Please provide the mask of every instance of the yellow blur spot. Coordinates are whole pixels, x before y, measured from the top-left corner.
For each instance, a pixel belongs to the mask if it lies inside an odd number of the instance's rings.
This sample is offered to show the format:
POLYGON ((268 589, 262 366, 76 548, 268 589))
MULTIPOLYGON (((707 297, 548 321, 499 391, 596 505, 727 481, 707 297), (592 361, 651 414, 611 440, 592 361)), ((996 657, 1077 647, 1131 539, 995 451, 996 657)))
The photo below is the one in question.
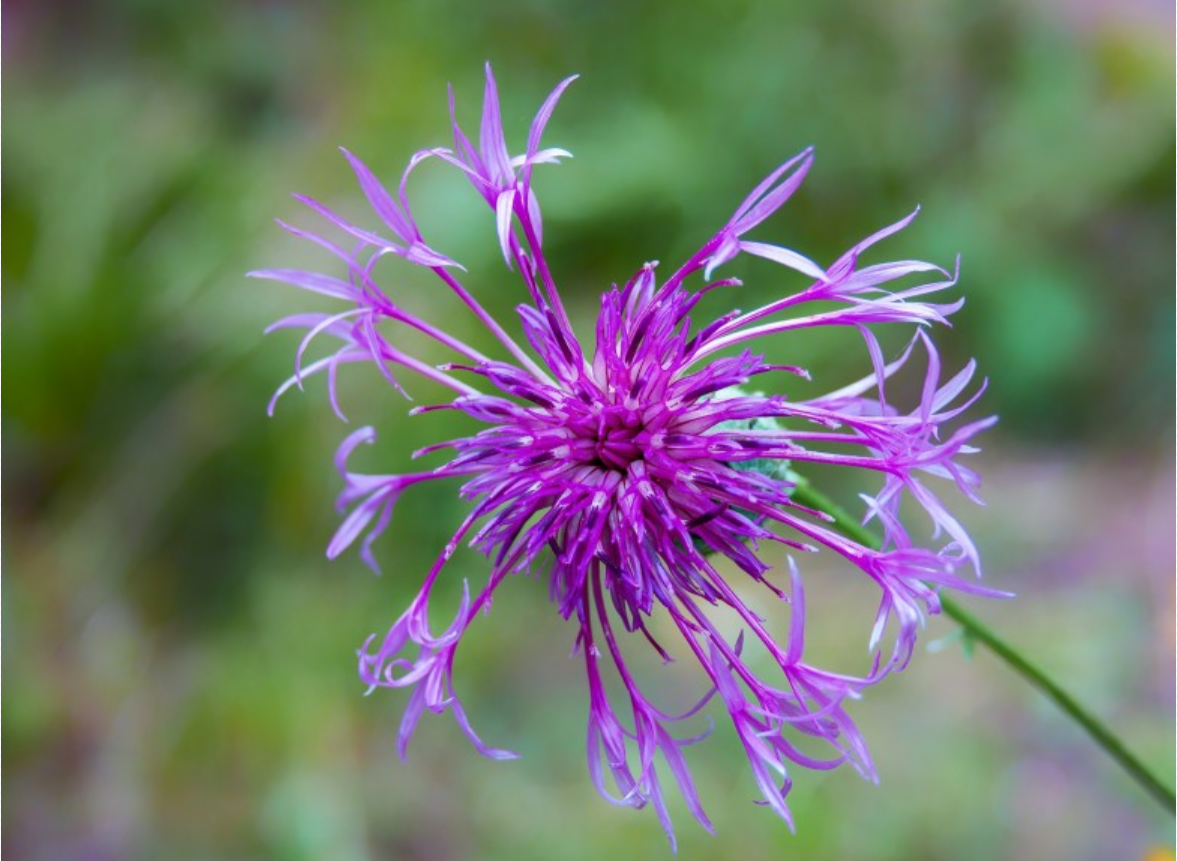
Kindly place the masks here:
POLYGON ((1141 861, 1177 861, 1177 854, 1173 849, 1165 848, 1153 848, 1144 855, 1141 861))

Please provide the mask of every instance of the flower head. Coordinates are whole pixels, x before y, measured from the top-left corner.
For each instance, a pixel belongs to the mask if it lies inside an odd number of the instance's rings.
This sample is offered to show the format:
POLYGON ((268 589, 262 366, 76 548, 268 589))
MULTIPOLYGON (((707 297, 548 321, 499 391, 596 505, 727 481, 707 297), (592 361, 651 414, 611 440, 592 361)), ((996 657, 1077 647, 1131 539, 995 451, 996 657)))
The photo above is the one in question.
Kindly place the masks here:
POLYGON ((552 602, 573 625, 589 686, 588 753, 590 775, 601 794, 618 805, 653 806, 674 840, 662 793, 667 775, 676 783, 694 817, 710 830, 682 750, 702 737, 673 729, 717 698, 743 744, 764 801, 787 821, 791 765, 825 770, 847 762, 868 780, 876 778, 867 747, 847 711, 847 702, 907 662, 926 614, 939 612, 939 587, 992 595, 958 573, 980 565, 970 537, 928 486, 928 478, 943 479, 974 500, 978 477, 959 462, 972 437, 995 420, 973 422, 942 438, 941 429, 977 400, 984 383, 969 393, 974 363, 943 383, 938 354, 926 332, 962 305, 932 300, 956 283, 956 274, 918 260, 859 265, 868 248, 909 224, 914 214, 865 238, 827 268, 789 249, 744 238, 790 198, 814 162, 808 149, 773 171, 699 250, 661 282, 657 263, 646 263, 622 286, 605 291, 592 337, 577 336, 543 254, 540 207, 531 183, 533 167, 569 156, 564 150, 539 148, 542 132, 570 78, 557 87, 534 119, 523 155, 510 157, 501 125, 496 87, 489 68, 478 146, 453 122, 455 148, 423 150, 411 158, 394 197, 356 157, 344 152, 382 226, 375 231, 355 226, 314 201, 299 198, 357 244, 349 250, 324 237, 282 225, 337 256, 342 276, 282 268, 252 272, 346 302, 343 312, 294 315, 271 327, 306 329, 294 373, 278 392, 325 372, 336 412, 335 376, 344 363, 373 363, 398 391, 406 370, 451 390, 449 401, 413 410, 453 409, 470 417, 472 433, 416 453, 449 452, 449 460, 433 470, 386 476, 350 471, 352 450, 376 436, 370 427, 351 433, 335 459, 346 484, 338 505, 347 514, 326 551, 333 558, 356 542, 373 569, 372 541, 387 527, 399 496, 417 483, 456 480, 472 507, 425 577, 419 594, 384 637, 372 637, 359 652, 359 676, 370 686, 412 689, 399 736, 401 755, 423 710, 450 711, 479 752, 501 759, 514 755, 486 745, 474 732, 455 689, 451 666, 465 632, 508 575, 545 570, 552 602), (424 242, 405 193, 408 176, 427 157, 457 166, 493 211, 501 252, 523 282, 526 299, 516 310, 525 347, 459 281, 456 262, 424 242), (805 661, 805 603, 801 572, 790 551, 840 555, 879 587, 881 604, 869 644, 876 658, 864 677, 835 674, 805 661), (796 329, 846 326, 862 337, 872 372, 849 386, 819 397, 758 393, 775 389, 799 394, 811 385, 804 368, 768 364, 756 345, 796 329), (498 340, 499 358, 491 357, 402 308, 373 279, 374 263, 388 253, 432 271, 498 340), (621 637, 638 632, 668 661, 662 630, 676 631, 711 683, 696 706, 670 715, 644 694, 621 651, 621 637), (845 467, 874 480, 865 515, 883 528, 883 549, 868 548, 834 530, 829 516, 794 501, 796 475, 812 463, 845 467), (734 311, 699 326, 691 320, 700 298, 714 289, 740 287, 738 280, 711 276, 741 253, 767 259, 803 275, 809 286, 749 312, 734 311), (429 624, 430 596, 452 553, 465 542, 489 558, 489 580, 475 594, 467 587, 451 624, 441 632, 429 624), (453 353, 452 361, 435 367, 401 350, 381 331, 386 320, 411 326, 453 353), (919 352, 927 366, 919 402, 907 412, 888 399, 887 384, 919 352), (779 642, 742 596, 750 588, 765 589, 789 620, 788 637, 779 642), (916 332, 906 350, 889 364, 869 326, 875 323, 911 324, 916 332), (899 517, 904 498, 927 511, 938 546, 917 543, 899 517), (306 346, 320 334, 337 341, 335 352, 304 366, 306 346), (730 639, 715 621, 717 606, 735 612, 743 632, 730 639), (743 653, 749 641, 772 658, 768 678, 743 653), (606 690, 608 672, 620 678, 620 698, 606 690), (771 574, 785 567, 788 591, 771 574))

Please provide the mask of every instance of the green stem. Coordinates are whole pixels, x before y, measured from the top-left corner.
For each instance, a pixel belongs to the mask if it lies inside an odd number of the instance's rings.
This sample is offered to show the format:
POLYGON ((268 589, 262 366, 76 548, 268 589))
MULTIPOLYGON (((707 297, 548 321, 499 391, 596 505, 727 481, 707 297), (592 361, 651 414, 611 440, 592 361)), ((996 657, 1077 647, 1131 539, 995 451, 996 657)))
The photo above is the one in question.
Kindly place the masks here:
MULTIPOLYGON (((985 645, 1011 668, 1044 694, 1068 716, 1084 729, 1094 742, 1108 754, 1143 789, 1168 811, 1173 812, 1177 806, 1174 791, 1163 784, 1158 777, 1150 772, 1145 766, 1104 723, 1078 703, 1075 699, 982 622, 947 596, 941 595, 940 602, 943 613, 960 625, 968 638, 985 645)), ((791 497, 799 504, 825 512, 834 518, 834 526, 844 534, 865 546, 880 549, 881 540, 803 478, 794 474, 789 477, 798 484, 791 497)))

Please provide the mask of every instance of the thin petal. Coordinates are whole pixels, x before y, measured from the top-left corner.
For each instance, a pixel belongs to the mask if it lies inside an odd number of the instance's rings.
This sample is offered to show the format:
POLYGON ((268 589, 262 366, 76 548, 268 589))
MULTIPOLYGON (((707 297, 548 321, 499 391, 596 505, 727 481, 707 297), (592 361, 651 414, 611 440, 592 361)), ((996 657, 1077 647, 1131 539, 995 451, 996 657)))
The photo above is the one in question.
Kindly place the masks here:
POLYGON ((510 164, 510 160, 503 133, 497 89, 490 64, 486 63, 486 82, 483 111, 480 132, 480 146, 481 154, 489 173, 488 179, 501 187, 514 179, 510 164))

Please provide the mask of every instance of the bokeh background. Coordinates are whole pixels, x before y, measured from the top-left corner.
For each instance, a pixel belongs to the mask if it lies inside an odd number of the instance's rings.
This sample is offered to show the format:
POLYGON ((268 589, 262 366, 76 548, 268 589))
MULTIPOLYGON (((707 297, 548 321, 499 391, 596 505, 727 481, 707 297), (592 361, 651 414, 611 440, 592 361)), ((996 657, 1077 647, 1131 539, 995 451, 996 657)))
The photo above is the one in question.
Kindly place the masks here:
MULTIPOLYGON (((483 737, 525 754, 510 764, 479 759, 448 718, 424 718, 405 764, 392 749, 403 695, 362 696, 353 649, 396 618, 461 514, 451 486, 406 497, 379 549, 387 573, 375 579, 352 554, 328 564, 322 551, 336 523, 331 452, 348 429, 330 414, 320 380, 264 416, 268 396, 290 372, 296 337, 260 334, 268 321, 315 305, 291 288, 241 277, 251 267, 331 264, 274 227, 273 217, 315 224, 286 194, 304 191, 358 218, 366 208, 336 147, 345 144, 391 181, 413 149, 449 142, 444 84, 454 82, 462 118, 477 123, 483 61, 495 63, 514 148, 545 93, 564 75, 579 71, 546 139, 576 152, 573 162, 538 173, 550 258, 577 317, 587 325, 597 292, 648 260, 679 261, 715 230, 763 173, 809 143, 819 159, 803 191, 756 236, 802 249, 826 264, 857 239, 922 204, 924 214, 877 258, 961 259, 966 307, 939 342, 953 368, 975 355, 992 382, 983 407, 1002 416, 979 456, 989 507, 957 509, 980 543, 990 584, 1018 592, 1016 601, 968 603, 1119 729, 1171 785, 1174 775, 1174 528, 1173 7, 1162 0, 724 2, 231 2, 12 0, 4 4, 3 257, 8 395, 3 400, 3 828, 13 859, 576 859, 669 857, 656 816, 608 806, 593 793, 582 761, 586 697, 579 663, 566 658, 572 639, 534 580, 511 582, 463 651, 457 679, 483 737)), ((707 836, 674 801, 682 858, 1136 859, 1172 843, 1173 823, 1041 698, 984 652, 969 658, 936 619, 915 662, 857 706, 883 781, 877 788, 847 772, 795 774, 796 835, 751 801, 756 792, 738 743, 723 725, 690 755, 718 836, 707 836)), ((491 214, 460 181, 438 169, 422 171, 414 193, 436 244, 469 266, 478 296, 508 320, 521 289, 497 257, 491 214)), ((361 368, 343 376, 343 399, 353 421, 382 429, 372 468, 403 469, 410 449, 460 430, 433 416, 413 420, 377 373, 361 368)), ((820 561, 808 570, 816 599, 815 638, 833 663, 861 669, 874 596, 820 561)), ((833 388, 863 373, 863 351, 835 337, 773 346, 833 388)), ((744 307, 796 285, 771 268, 749 266, 744 307)), ((409 280, 403 288, 414 308, 453 317, 436 290, 409 280)), ((477 558, 460 557, 447 590, 484 574, 477 558)))

